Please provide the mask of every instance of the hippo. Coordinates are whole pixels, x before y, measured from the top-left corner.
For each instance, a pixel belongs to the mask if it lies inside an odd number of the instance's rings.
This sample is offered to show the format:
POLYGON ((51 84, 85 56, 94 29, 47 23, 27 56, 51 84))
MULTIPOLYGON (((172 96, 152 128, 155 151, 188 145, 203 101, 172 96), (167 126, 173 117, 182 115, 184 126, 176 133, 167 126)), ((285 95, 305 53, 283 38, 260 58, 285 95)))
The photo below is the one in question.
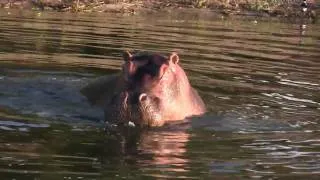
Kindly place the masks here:
POLYGON ((92 105, 96 105, 103 108, 105 117, 105 121, 109 123, 120 124, 132 123, 136 126, 145 127, 152 127, 161 126, 172 121, 183 120, 188 117, 205 114, 206 110, 205 104, 198 93, 190 84, 187 76, 184 70, 179 64, 180 59, 177 53, 173 52, 167 56, 156 53, 140 51, 135 53, 125 52, 123 56, 124 62, 122 66, 122 70, 118 73, 111 75, 99 78, 81 89, 80 91, 88 100, 92 105))

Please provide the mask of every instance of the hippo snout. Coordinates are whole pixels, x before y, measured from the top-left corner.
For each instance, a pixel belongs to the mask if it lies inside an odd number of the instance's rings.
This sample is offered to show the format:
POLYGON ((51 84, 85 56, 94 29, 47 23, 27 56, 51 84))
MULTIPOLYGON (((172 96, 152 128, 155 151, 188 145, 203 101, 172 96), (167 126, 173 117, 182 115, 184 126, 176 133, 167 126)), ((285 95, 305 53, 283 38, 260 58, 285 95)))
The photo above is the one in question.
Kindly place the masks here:
POLYGON ((146 93, 130 92, 125 91, 118 94, 114 95, 113 100, 112 98, 111 104, 105 107, 105 117, 107 121, 114 123, 128 124, 130 122, 134 123, 136 127, 137 126, 155 126, 154 123, 158 124, 161 119, 160 103, 160 99, 150 94, 146 93))

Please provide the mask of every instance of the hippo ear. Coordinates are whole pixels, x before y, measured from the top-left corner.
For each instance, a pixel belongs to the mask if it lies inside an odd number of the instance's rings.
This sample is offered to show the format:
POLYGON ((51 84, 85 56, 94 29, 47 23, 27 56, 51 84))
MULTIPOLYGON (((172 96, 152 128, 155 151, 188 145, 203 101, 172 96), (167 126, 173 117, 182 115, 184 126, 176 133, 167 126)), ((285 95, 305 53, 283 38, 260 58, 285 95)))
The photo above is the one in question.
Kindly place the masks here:
POLYGON ((179 61, 179 57, 177 53, 173 52, 173 54, 172 52, 169 58, 169 61, 174 64, 177 64, 179 61))
POLYGON ((124 61, 130 61, 131 60, 133 55, 128 51, 126 51, 123 53, 123 57, 124 61))

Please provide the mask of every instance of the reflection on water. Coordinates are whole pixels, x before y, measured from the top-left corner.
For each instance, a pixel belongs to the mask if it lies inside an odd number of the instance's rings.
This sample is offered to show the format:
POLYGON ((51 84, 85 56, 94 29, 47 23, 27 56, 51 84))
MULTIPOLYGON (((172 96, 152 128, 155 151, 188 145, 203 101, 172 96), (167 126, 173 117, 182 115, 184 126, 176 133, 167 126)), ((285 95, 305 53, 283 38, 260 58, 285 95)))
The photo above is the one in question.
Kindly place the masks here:
POLYGON ((0 169, 1 179, 94 179, 125 178, 134 179, 149 178, 154 179, 173 178, 190 179, 219 178, 231 179, 248 178, 316 179, 320 172, 319 134, 320 104, 320 73, 319 50, 320 28, 319 24, 306 24, 303 28, 298 24, 286 23, 268 20, 256 20, 235 18, 223 19, 209 14, 180 12, 169 14, 149 14, 138 16, 125 16, 113 14, 80 14, 60 13, 8 12, 2 11, 0 15, 0 169), (104 133, 102 111, 89 105, 79 92, 79 88, 98 76, 115 72, 120 69, 121 55, 124 49, 152 50, 162 52, 177 51, 193 85, 197 88, 204 99, 209 111, 205 116, 197 118, 178 124, 137 134, 131 133, 120 138, 104 133))

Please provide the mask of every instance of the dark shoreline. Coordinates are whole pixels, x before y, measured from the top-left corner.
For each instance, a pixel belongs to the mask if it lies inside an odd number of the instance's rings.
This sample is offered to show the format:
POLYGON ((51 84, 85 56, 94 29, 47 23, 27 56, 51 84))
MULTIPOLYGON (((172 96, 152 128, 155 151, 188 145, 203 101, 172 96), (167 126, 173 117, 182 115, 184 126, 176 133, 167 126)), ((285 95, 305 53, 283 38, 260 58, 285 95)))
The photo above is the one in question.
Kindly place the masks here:
POLYGON ((79 12, 107 12, 129 14, 136 14, 142 12, 171 11, 177 9, 204 9, 216 12, 225 16, 239 15, 243 16, 250 15, 269 17, 286 17, 290 18, 305 17, 314 21, 317 19, 317 14, 319 10, 316 0, 308 0, 308 10, 305 14, 301 10, 301 4, 302 0, 282 0, 277 3, 266 0, 258 1, 250 0, 244 1, 240 0, 228 1, 230 3, 221 3, 221 0, 192 0, 165 0, 160 2, 156 0, 89 0, 0 0, 0 8, 42 11, 79 12))

